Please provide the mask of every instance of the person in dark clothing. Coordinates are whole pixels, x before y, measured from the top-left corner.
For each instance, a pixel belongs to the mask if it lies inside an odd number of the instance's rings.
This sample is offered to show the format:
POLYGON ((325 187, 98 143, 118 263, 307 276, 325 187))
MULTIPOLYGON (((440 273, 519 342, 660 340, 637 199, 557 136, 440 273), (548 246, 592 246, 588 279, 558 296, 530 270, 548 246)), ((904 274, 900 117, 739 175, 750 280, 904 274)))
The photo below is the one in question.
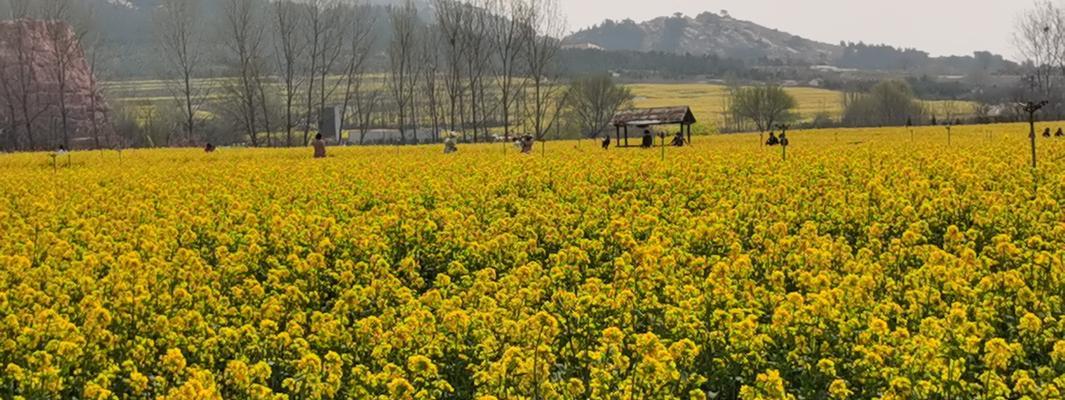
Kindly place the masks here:
POLYGON ((779 144, 783 146, 788 146, 790 143, 787 137, 785 132, 782 132, 779 137, 779 144))
POLYGON ((683 132, 680 132, 676 133, 672 141, 672 146, 677 147, 682 147, 686 145, 686 140, 685 140, 683 132))
POLYGON ((449 134, 444 141, 444 154, 451 154, 457 152, 457 145, 454 137, 449 134))
POLYGON ((529 135, 525 135, 521 141, 521 152, 524 154, 531 154, 533 150, 533 147, 535 143, 533 136, 529 135))
POLYGON ((653 147, 653 136, 650 130, 649 129, 645 129, 643 135, 641 146, 641 147, 645 148, 649 148, 653 147))
POLYGON ((321 134, 317 134, 313 142, 314 152, 314 158, 326 158, 326 146, 321 134))
POLYGON ((1060 137, 1065 137, 1065 132, 1063 132, 1063 129, 1059 127, 1055 134, 1055 137, 1062 138, 1060 137))
POLYGON ((601 145, 603 150, 608 150, 611 144, 611 139, 609 135, 605 135, 602 141, 601 140, 601 145))
POLYGON ((780 142, 778 138, 775 134, 775 132, 771 131, 769 135, 769 137, 766 143, 769 146, 775 146, 779 144, 780 144, 780 142))
POLYGON ((1052 137, 1051 136, 1051 131, 1049 127, 1045 129, 1043 133, 1043 137, 1048 138, 1052 137))
POLYGON ((210 143, 207 143, 204 149, 205 153, 213 153, 216 149, 214 145, 210 143))

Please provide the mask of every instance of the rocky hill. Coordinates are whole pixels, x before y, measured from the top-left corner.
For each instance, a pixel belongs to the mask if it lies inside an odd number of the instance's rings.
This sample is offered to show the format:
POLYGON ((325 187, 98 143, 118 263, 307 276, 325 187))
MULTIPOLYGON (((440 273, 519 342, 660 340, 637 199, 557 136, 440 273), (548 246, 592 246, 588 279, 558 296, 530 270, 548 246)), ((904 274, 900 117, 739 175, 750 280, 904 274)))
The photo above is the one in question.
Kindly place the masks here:
POLYGON ((807 39, 748 21, 733 18, 726 13, 718 14, 707 12, 694 17, 677 14, 669 17, 661 17, 640 23, 630 20, 616 22, 608 20, 602 24, 577 32, 564 40, 566 46, 581 47, 597 46, 609 50, 657 51, 681 54, 710 55, 740 59, 758 59, 763 58, 799 61, 810 63, 827 63, 838 58, 842 53, 841 47, 807 39))
POLYGON ((82 50, 77 44, 73 28, 62 22, 22 19, 15 21, 0 21, 0 79, 3 83, 0 98, 0 119, 6 123, 0 129, 0 146, 5 149, 53 149, 60 145, 70 148, 104 148, 114 144, 113 132, 108 127, 108 108, 95 83, 95 78, 82 50), (64 116, 67 124, 61 123, 64 116))

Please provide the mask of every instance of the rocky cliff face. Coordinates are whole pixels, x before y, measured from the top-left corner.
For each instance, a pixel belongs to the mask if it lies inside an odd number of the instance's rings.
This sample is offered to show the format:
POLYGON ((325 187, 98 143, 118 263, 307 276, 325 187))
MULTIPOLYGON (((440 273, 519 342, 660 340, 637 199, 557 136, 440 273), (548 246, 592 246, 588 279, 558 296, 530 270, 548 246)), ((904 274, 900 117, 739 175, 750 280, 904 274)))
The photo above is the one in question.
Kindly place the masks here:
POLYGON ((64 22, 23 19, 0 22, 0 131, 0 146, 9 150, 31 150, 54 149, 61 145, 70 148, 100 148, 115 145, 115 138, 108 119, 108 108, 98 89, 92 70, 71 27, 64 22))

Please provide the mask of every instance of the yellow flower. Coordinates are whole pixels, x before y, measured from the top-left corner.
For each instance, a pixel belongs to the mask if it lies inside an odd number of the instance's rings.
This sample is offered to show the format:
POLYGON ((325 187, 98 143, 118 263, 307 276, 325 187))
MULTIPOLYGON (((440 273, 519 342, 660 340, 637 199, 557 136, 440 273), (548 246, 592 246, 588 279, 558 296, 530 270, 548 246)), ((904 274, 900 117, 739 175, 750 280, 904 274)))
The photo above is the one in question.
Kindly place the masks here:
POLYGON ((879 318, 874 317, 869 324, 869 329, 872 333, 883 336, 888 335, 890 332, 887 322, 879 318))
POLYGON ((817 365, 819 371, 823 374, 830 376, 836 376, 836 371, 835 364, 832 360, 828 359, 821 359, 817 365))
POLYGON ((897 377, 891 380, 890 385, 891 389, 894 394, 903 398, 908 397, 912 389, 912 382, 908 379, 904 377, 897 377))
POLYGON ((1029 335, 1038 335, 1042 328, 1042 321, 1035 315, 1031 313, 1026 313, 1020 320, 1019 327, 1021 331, 1029 335))
MULTIPOLYGON (((1017 162, 1022 124, 953 127, 959 145, 945 147, 940 128, 884 128, 790 133, 789 161, 776 161, 748 134, 699 136, 689 148, 650 153, 589 151, 587 144, 550 142, 538 157, 520 157, 490 144, 467 144, 457 158, 431 146, 336 148, 331 159, 310 163, 304 149, 233 149, 208 156, 186 148, 74 154, 74 167, 55 170, 37 153, 0 155, 0 397, 209 399, 225 396, 253 400, 306 399, 577 398, 700 399, 715 396, 767 399, 881 397, 887 400, 930 398, 1060 398, 1059 373, 1065 361, 1059 277, 1065 272, 1059 249, 1065 248, 1065 169, 1040 166, 1034 186, 1032 171, 1017 162)), ((1046 141, 1039 156, 1053 159, 1065 154, 1065 142, 1046 141)))
POLYGON ((149 383, 149 379, 144 375, 136 371, 131 371, 129 378, 129 385, 135 394, 140 394, 145 392, 148 388, 149 383))
POLYGON ((239 360, 232 360, 227 363, 226 372, 227 379, 233 384, 241 388, 245 388, 250 385, 251 381, 247 364, 239 360))
POLYGON ((101 400, 110 398, 112 396, 112 392, 102 387, 95 383, 89 383, 85 388, 83 392, 84 398, 93 399, 97 399, 101 400))
POLYGON ((406 379, 400 378, 395 378, 388 383, 388 388, 391 399, 409 399, 413 397, 414 393, 414 388, 406 379))
POLYGON ((1057 362, 1065 362, 1065 340, 1057 340, 1054 344, 1053 349, 1050 355, 1053 360, 1057 362))
POLYGON ((847 383, 841 379, 836 379, 831 382, 829 388, 829 392, 830 396, 834 399, 847 399, 854 393, 848 389, 847 383))
POLYGON ((161 361, 163 369, 175 375, 186 369, 186 361, 182 353, 179 349, 172 348, 167 350, 161 361))
POLYGON ((408 370, 418 376, 422 376, 429 377, 437 375, 437 369, 434 363, 427 357, 419 355, 409 357, 408 362, 408 370))
POLYGON ((1006 370, 1013 355, 1011 347, 1004 339, 998 338, 994 338, 985 343, 984 350, 985 354, 983 359, 985 364, 989 367, 996 370, 1006 370))

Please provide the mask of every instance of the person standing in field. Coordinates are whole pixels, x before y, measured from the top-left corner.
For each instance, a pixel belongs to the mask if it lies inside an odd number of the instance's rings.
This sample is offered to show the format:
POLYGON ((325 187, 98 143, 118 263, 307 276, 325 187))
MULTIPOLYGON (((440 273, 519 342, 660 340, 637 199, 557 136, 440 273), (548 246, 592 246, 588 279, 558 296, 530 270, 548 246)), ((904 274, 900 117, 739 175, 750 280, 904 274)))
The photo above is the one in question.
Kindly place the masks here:
POLYGON ((641 146, 641 147, 646 148, 652 148, 653 146, 653 136, 649 128, 644 130, 641 146))
POLYGON ((445 138, 444 144, 444 154, 449 154, 457 152, 457 146, 454 138, 450 135, 445 138))
POLYGON ((1051 131, 1049 127, 1047 127, 1044 131, 1043 133, 1043 137, 1046 138, 1050 138, 1051 136, 1051 131))
POLYGON ((1058 138, 1065 137, 1065 131, 1060 127, 1059 127, 1054 136, 1058 138))
POLYGON ((604 150, 608 150, 611 144, 611 139, 609 135, 605 135, 601 143, 603 151, 604 150))
POLYGON ((532 135, 525 135, 521 141, 521 152, 524 154, 532 154, 533 148, 535 141, 532 135))
POLYGON ((672 145, 675 147, 682 147, 686 145, 686 143, 683 132, 679 132, 677 133, 676 133, 672 141, 672 145))
POLYGON ((781 143, 775 134, 775 132, 771 131, 768 139, 766 143, 766 145, 771 146, 775 146, 781 143))
POLYGON ((320 133, 316 135, 314 140, 312 144, 314 148, 314 158, 326 158, 326 146, 321 134, 320 133))

